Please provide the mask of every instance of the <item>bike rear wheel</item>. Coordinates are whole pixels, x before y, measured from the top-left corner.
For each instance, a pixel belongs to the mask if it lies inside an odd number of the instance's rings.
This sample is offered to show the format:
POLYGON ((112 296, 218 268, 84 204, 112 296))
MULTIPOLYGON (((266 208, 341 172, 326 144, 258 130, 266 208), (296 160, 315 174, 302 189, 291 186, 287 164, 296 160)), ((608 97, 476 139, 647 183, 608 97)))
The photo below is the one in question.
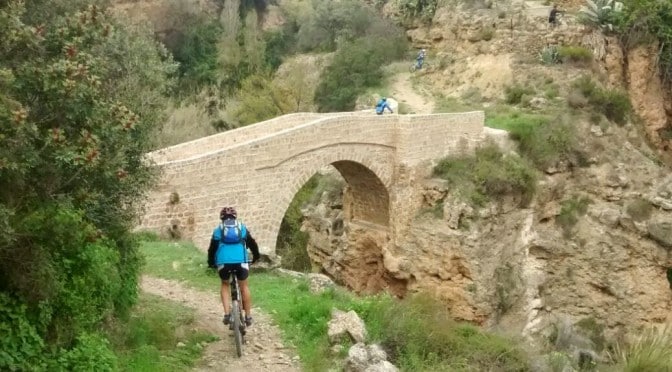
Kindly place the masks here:
POLYGON ((240 306, 238 301, 233 301, 232 306, 231 319, 233 327, 235 345, 236 349, 236 353, 238 357, 242 356, 243 337, 241 329, 242 328, 241 317, 241 313, 240 306))

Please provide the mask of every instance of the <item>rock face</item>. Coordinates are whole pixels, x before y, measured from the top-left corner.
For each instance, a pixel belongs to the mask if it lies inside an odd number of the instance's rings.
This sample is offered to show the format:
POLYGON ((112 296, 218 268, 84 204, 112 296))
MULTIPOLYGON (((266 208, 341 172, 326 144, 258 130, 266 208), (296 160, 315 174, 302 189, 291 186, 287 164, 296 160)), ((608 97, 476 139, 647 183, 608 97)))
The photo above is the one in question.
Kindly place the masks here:
MULTIPOLYGON (((415 205, 408 223, 390 232, 343 221, 340 199, 322 200, 320 205, 305 210, 304 229, 310 233, 309 253, 314 262, 338 282, 363 293, 387 290, 402 297, 407 292, 424 291, 432 293, 442 299, 454 317, 488 326, 502 326, 535 339, 546 338, 556 331, 559 323, 567 321, 571 324, 593 323, 600 327, 602 336, 609 337, 649 324, 672 321, 672 292, 667 272, 672 266, 672 211, 665 207, 672 203, 672 176, 627 141, 629 128, 610 127, 602 136, 586 136, 587 146, 596 146, 603 150, 584 168, 563 169, 548 175, 539 183, 536 198, 528 208, 520 209, 514 199, 495 200, 480 209, 463 202, 443 180, 414 178, 417 193, 409 196, 409 205, 415 205), (567 206, 583 202, 585 212, 575 212, 572 222, 566 222, 567 206)), ((582 133, 590 133, 590 124, 579 124, 582 133)))
POLYGON ((659 76, 659 70, 657 64, 657 54, 659 49, 657 45, 637 47, 628 53, 628 80, 629 84, 628 91, 635 111, 645 124, 643 125, 649 139, 658 147, 667 150, 672 150, 670 145, 672 141, 668 138, 661 136, 663 130, 672 128, 672 105, 669 93, 665 91, 663 84, 659 76))
MULTIPOLYGON (((325 195, 320 204, 303 212, 311 217, 304 222, 303 229, 312 235, 308 244, 308 252, 311 260, 327 274, 336 280, 358 293, 374 293, 385 290, 400 296, 405 293, 406 285, 406 279, 393 277, 385 267, 384 258, 384 253, 389 242, 389 232, 377 226, 358 222, 351 222, 346 227, 342 210, 343 202, 340 197, 329 201, 325 195)), ((337 177, 337 171, 329 176, 337 177)))

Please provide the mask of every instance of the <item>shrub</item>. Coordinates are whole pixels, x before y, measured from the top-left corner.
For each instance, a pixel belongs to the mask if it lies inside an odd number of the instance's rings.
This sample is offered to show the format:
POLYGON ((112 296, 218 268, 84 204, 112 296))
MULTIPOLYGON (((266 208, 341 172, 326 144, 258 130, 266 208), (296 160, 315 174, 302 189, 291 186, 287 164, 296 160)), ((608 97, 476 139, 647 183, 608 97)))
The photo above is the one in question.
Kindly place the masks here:
POLYGON ((612 0, 586 0, 586 4, 579 9, 579 22, 588 25, 601 28, 606 31, 611 31, 615 29, 613 24, 622 7, 622 3, 612 0))
POLYGON ((527 205, 536 191, 536 173, 524 160, 515 156, 504 156, 494 144, 476 150, 475 155, 470 157, 450 157, 441 160, 434 169, 434 174, 447 180, 452 184, 456 186, 460 193, 475 205, 479 206, 490 200, 499 196, 510 195, 517 197, 520 205, 527 205))
POLYGON ((406 18, 410 20, 415 19, 419 19, 424 22, 428 22, 431 21, 436 11, 438 4, 438 0, 401 0, 399 4, 402 15, 406 18))
POLYGON ((215 84, 218 79, 218 73, 222 66, 219 61, 217 44, 223 31, 217 20, 212 22, 196 22, 193 26, 186 29, 186 34, 179 38, 173 47, 172 51, 176 61, 180 62, 180 74, 182 82, 184 88, 194 89, 209 84, 215 84))
POLYGON ((557 64, 561 62, 559 52, 557 46, 547 46, 540 52, 539 57, 540 62, 545 65, 550 65, 557 64))
POLYGON ((562 117, 552 120, 548 116, 540 115, 519 114, 515 112, 511 114, 496 115, 486 117, 486 125, 508 131, 512 139, 518 141, 520 154, 528 159, 540 169, 545 170, 561 161, 566 161, 572 164, 581 164, 582 157, 578 149, 578 143, 576 129, 568 120, 562 117))
POLYGON ((582 76, 573 82, 572 86, 574 89, 568 98, 568 104, 573 107, 577 108, 589 104, 597 111, 605 115, 608 119, 621 125, 626 123, 632 108, 628 95, 623 92, 615 90, 602 89, 595 84, 589 76, 582 76), (586 99, 582 100, 577 93, 586 99))
POLYGON ((589 102, 599 111, 603 113, 606 117, 612 121, 622 125, 626 123, 629 117, 629 114, 632 109, 630 100, 626 93, 613 90, 599 90, 597 94, 589 98, 589 102))
POLYGON ((43 363, 44 343, 31 321, 27 316, 26 311, 26 306, 10 296, 6 293, 0 292, 0 333, 3 335, 0 338, 0 370, 7 370, 11 371, 24 370, 37 370, 44 369, 43 363))
POLYGON ((82 335, 95 334, 102 321, 115 315, 124 316, 137 297, 137 283, 140 260, 137 254, 137 241, 128 233, 137 217, 138 206, 153 180, 154 170, 144 161, 152 128, 162 122, 167 93, 172 86, 168 76, 177 70, 170 57, 145 29, 118 23, 99 8, 91 6, 78 13, 47 21, 40 33, 22 22, 22 3, 0 6, 0 85, 0 122, 14 124, 0 126, 0 190, 13 190, 0 194, 0 292, 9 294, 25 308, 26 318, 50 350, 75 350, 82 335))
POLYGON ((521 103, 523 95, 530 95, 534 94, 534 90, 528 87, 517 85, 512 86, 505 87, 505 102, 509 104, 517 104, 521 103))
POLYGON ((100 371, 104 372, 117 370, 117 358, 110 348, 109 343, 103 336, 95 334, 82 334, 77 337, 75 345, 72 349, 66 350, 61 352, 56 359, 57 365, 52 366, 51 368, 70 371, 100 371))
POLYGON ((642 221, 646 220, 650 218, 654 208, 652 204, 647 200, 641 197, 635 199, 628 204, 627 203, 626 209, 627 213, 636 221, 642 221))
POLYGON ((588 197, 580 196, 575 196, 566 200, 561 203, 561 210, 559 214, 555 219, 556 223, 562 228, 566 237, 570 234, 572 229, 582 216, 586 214, 589 205, 591 201, 588 197))
POLYGON ((524 354, 516 345, 505 339, 482 331, 475 326, 456 322, 451 319, 443 304, 423 293, 409 296, 393 306, 389 306, 382 319, 381 336, 382 345, 390 352, 393 361, 403 370, 415 371, 462 370, 486 370, 525 371, 529 370, 524 354))
POLYGON ((621 370, 627 372, 662 371, 668 371, 672 363, 672 353, 668 352, 672 349, 672 328, 668 325, 661 329, 651 328, 628 344, 618 344, 614 354, 614 358, 621 370))
POLYGON ((489 27, 485 27, 479 31, 479 36, 480 40, 488 41, 492 40, 495 35, 495 31, 493 28, 489 27))
POLYGON ((592 59, 592 51, 584 47, 578 46, 563 46, 558 49, 558 54, 563 62, 580 63, 589 63, 592 59))
POLYGON ((596 351, 600 352, 605 349, 607 341, 604 334, 605 326, 597 321, 594 317, 587 317, 578 321, 576 325, 580 331, 586 335, 591 341, 596 351))
POLYGON ((380 84, 384 73, 380 67, 404 55, 405 43, 400 34, 389 36, 383 39, 360 39, 344 46, 337 51, 331 63, 322 73, 320 82, 316 90, 314 100, 320 112, 350 111, 354 109, 357 97, 364 92, 366 88, 380 84))
POLYGON ((237 107, 233 112, 233 116, 240 126, 256 123, 287 113, 291 112, 290 108, 289 95, 282 87, 275 83, 267 76, 254 74, 250 76, 244 81, 238 94, 239 103, 237 107))
POLYGON ((264 63, 273 71, 277 70, 283 61, 283 57, 291 51, 296 41, 296 33, 298 32, 299 26, 294 22, 288 22, 283 28, 277 31, 269 31, 264 34, 264 41, 265 45, 264 52, 264 63))
POLYGON ((663 80, 669 83, 672 78, 672 20, 669 18, 672 13, 672 5, 669 1, 647 0, 626 0, 622 11, 619 15, 617 23, 623 44, 628 48, 631 48, 641 44, 650 45, 652 41, 657 41, 660 47, 658 51, 657 59, 663 80))
POLYGON ((398 32, 397 27, 390 21, 380 17, 374 9, 356 0, 347 0, 336 2, 329 0, 315 0, 313 4, 314 11, 304 20, 300 20, 297 36, 297 48, 302 51, 333 51, 344 44, 350 43, 361 38, 383 39, 389 36, 395 37, 398 32))

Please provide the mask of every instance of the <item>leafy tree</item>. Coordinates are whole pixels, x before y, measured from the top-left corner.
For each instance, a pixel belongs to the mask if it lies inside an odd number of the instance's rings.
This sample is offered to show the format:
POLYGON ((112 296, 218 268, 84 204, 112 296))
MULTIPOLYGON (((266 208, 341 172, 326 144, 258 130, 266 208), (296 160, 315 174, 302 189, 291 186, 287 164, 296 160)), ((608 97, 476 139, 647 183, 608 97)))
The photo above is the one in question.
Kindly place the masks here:
MULTIPOLYGON (((143 29, 130 27, 112 19, 100 7, 92 6, 66 17, 37 17, 41 23, 32 25, 22 2, 11 1, 0 4, 0 226, 0 294, 7 309, 0 314, 11 314, 25 324, 10 334, 10 343, 29 343, 18 350, 0 353, 0 370, 21 368, 22 354, 46 347, 43 356, 56 355, 53 360, 71 361, 87 359, 105 361, 96 367, 102 371, 113 366, 104 342, 93 336, 103 319, 116 313, 123 315, 134 302, 137 294, 137 278, 140 262, 135 243, 128 233, 137 217, 138 204, 153 179, 154 170, 143 158, 150 142, 153 127, 163 119, 161 114, 171 82, 168 78, 176 69, 169 56, 143 29), (44 343, 35 341, 36 333, 44 343)), ((34 370, 47 365, 35 362, 34 370)))
POLYGON ((622 11, 618 13, 619 17, 616 22, 623 41, 626 47, 633 47, 643 43, 650 43, 657 40, 660 49, 658 56, 658 61, 663 77, 667 82, 672 81, 672 2, 663 0, 625 0, 622 11))
POLYGON ((401 37, 382 39, 360 39, 344 46, 337 51, 332 62, 324 71, 319 85, 316 90, 314 100, 320 112, 347 111, 353 110, 358 95, 364 92, 367 87, 375 86, 380 83, 383 76, 382 66, 403 55, 406 45, 401 37))
POLYGON ((222 67, 218 59, 218 51, 217 44, 222 33, 222 29, 217 22, 210 22, 208 23, 198 23, 187 29, 186 33, 173 51, 174 56, 176 61, 180 62, 180 72, 184 85, 194 87, 217 83, 217 77, 218 70, 222 67))
POLYGON ((240 92, 238 96, 240 102, 238 107, 235 111, 234 116, 241 125, 246 125, 263 121, 290 112, 290 103, 286 90, 274 83, 267 77, 263 75, 254 75, 244 81, 240 92))

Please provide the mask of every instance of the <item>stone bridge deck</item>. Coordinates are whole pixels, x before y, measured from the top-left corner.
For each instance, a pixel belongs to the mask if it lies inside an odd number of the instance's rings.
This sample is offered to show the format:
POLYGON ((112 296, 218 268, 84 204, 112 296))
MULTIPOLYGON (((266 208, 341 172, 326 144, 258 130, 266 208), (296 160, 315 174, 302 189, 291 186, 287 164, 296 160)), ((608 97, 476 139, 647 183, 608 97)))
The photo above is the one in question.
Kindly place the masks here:
POLYGON ((295 194, 304 183, 321 168, 330 164, 340 171, 348 184, 353 199, 345 208, 349 218, 388 227, 392 223, 389 212, 403 197, 406 171, 424 162, 470 151, 483 140, 483 112, 422 115, 392 115, 380 116, 359 112, 330 114, 300 113, 282 116, 268 121, 188 142, 153 152, 148 156, 162 168, 161 181, 150 194, 140 228, 161 231, 172 228, 181 232, 184 238, 192 239, 200 248, 205 248, 214 227, 218 222, 218 210, 225 205, 236 206, 242 219, 248 224, 256 239, 267 252, 273 251, 282 218, 295 194))

